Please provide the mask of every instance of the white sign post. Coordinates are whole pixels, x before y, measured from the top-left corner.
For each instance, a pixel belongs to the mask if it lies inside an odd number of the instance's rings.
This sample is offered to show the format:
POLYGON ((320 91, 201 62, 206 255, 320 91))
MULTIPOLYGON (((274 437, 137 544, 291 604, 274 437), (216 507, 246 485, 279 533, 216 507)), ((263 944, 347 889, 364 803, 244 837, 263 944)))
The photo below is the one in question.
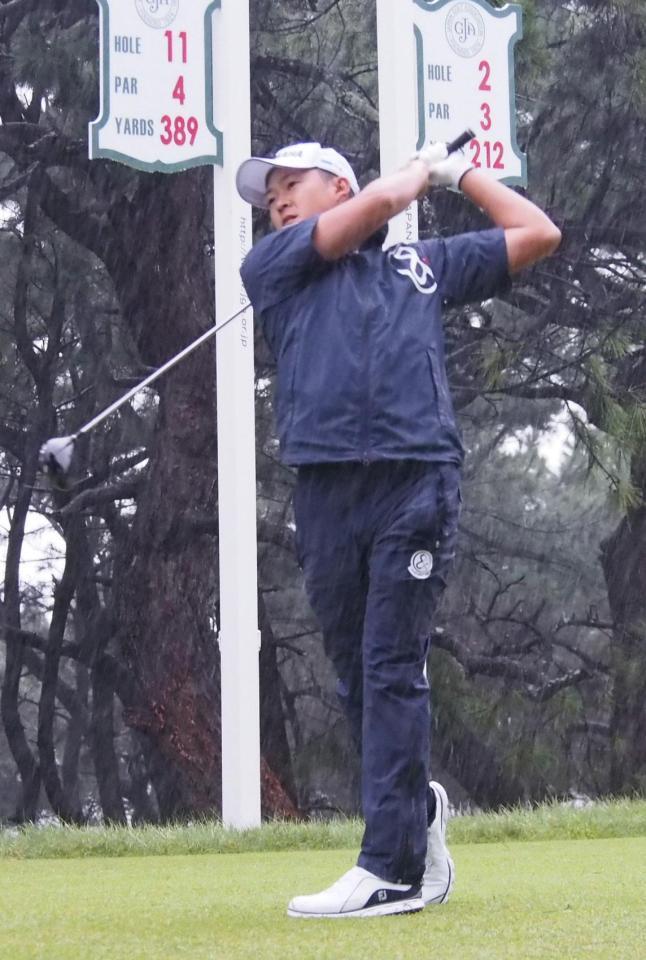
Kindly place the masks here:
MULTIPOLYGON (((467 128, 473 129, 477 135, 466 147, 466 155, 475 167, 485 169, 493 176, 510 185, 526 185, 526 157, 519 151, 516 141, 514 68, 514 45, 522 35, 522 8, 514 3, 495 8, 485 0, 377 0, 379 43, 379 81, 382 173, 389 172, 401 165, 414 151, 433 141, 451 141, 467 128)), ((405 211, 393 224, 388 240, 392 242, 416 240, 416 212, 405 211)))
MULTIPOLYGON (((89 125, 89 156, 119 161, 140 170, 173 173, 201 164, 214 164, 216 322, 236 312, 247 302, 238 270, 252 239, 250 207, 238 197, 234 179, 238 164, 250 154, 250 109, 248 0, 97 0, 100 9, 101 107, 100 117, 89 125)), ((220 333, 216 344, 217 366, 220 635, 222 702, 222 803, 224 824, 238 829, 260 824, 259 653, 260 640, 257 609, 257 573, 253 322, 250 310, 220 333)))
MULTIPOLYGON (((220 333, 217 348, 218 419, 218 486, 220 557, 220 640, 222 687, 222 804, 224 824, 238 828, 256 827, 260 821, 259 667, 260 634, 258 628, 254 379, 254 342, 252 314, 250 310, 220 333)), ((234 177, 239 164, 250 155, 249 15, 247 2, 224 0, 218 19, 214 58, 215 113, 226 134, 223 168, 214 168, 216 317, 225 317, 240 309, 248 300, 238 270, 252 243, 251 209, 238 195, 234 177)))
MULTIPOLYGON (((415 46, 412 15, 412 0, 377 0, 378 66, 380 140, 381 174, 389 174, 402 167, 415 151, 417 138, 417 112, 415 74, 415 46)), ((416 201, 390 221, 386 244, 415 242, 418 238, 418 206, 416 201)))

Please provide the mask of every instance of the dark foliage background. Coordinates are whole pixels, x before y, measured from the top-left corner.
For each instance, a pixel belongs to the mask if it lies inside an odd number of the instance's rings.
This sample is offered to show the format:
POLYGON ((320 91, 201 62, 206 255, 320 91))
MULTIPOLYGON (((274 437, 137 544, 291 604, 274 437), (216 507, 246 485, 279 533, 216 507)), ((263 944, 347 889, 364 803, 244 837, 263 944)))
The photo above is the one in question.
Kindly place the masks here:
MULTIPOLYGON (((0 4, 0 499, 4 564, 0 618, 0 818, 33 820, 44 807, 73 822, 100 814, 110 821, 166 819, 219 809, 219 667, 216 636, 218 614, 214 363, 212 350, 205 347, 79 446, 75 483, 68 493, 50 496, 37 472, 37 450, 46 437, 72 431, 213 322, 208 171, 164 177, 87 159, 86 124, 98 114, 98 9, 93 0, 14 0, 0 4), (35 558, 45 550, 57 555, 44 564, 35 558)), ((459 562, 436 623, 429 666, 434 690, 434 764, 456 799, 485 807, 570 794, 644 793, 646 786, 646 275, 645 252, 646 11, 641 0, 523 0, 525 38, 517 49, 518 141, 529 157, 529 193, 561 226, 565 239, 556 256, 519 278, 508 298, 454 313, 446 320, 451 377, 468 455, 459 562), (561 455, 550 470, 543 456, 548 449, 561 455)), ((257 343, 257 385, 263 784, 264 811, 269 814, 357 809, 357 768, 292 552, 291 473, 278 463, 271 408, 273 370, 262 342, 257 343)), ((320 140, 342 149, 365 184, 379 168, 375 17, 374 0, 251 0, 253 148, 262 154, 293 140, 320 140)), ((421 205, 421 232, 451 233, 481 225, 480 215, 463 198, 438 192, 421 205)))

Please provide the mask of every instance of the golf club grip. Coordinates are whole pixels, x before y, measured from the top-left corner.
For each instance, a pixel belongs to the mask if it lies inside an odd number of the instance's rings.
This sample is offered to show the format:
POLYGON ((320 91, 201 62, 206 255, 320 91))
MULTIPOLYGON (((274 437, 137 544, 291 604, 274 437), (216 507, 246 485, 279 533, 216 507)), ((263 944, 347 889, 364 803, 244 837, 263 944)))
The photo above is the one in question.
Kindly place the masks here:
POLYGON ((447 144, 447 150, 449 155, 461 149, 475 137, 475 133, 470 129, 467 129, 455 139, 447 144))

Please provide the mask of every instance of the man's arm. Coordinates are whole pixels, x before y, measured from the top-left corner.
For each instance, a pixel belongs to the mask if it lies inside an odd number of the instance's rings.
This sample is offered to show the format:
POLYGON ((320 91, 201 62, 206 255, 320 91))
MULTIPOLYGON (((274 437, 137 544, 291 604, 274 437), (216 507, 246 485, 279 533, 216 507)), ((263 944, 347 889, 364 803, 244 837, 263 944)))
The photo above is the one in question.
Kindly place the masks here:
POLYGON ((417 198, 425 193, 429 186, 429 175, 428 166, 420 160, 413 160, 398 172, 374 180, 357 195, 322 213, 319 217, 313 238, 315 248, 327 260, 335 260, 360 247, 364 241, 417 198))
POLYGON ((470 169, 460 179, 460 190, 489 216, 495 225, 504 229, 507 249, 509 272, 514 273, 552 254, 557 248, 561 240, 561 232, 545 213, 531 202, 479 170, 470 169))
POLYGON ((504 228, 508 256, 509 272, 513 273, 551 254, 560 245, 561 232, 542 211, 529 201, 481 171, 473 169, 460 154, 454 154, 448 158, 435 157, 433 150, 444 145, 437 144, 424 149, 422 157, 414 159, 396 173, 376 179, 356 196, 321 214, 313 237, 315 249, 327 260, 335 260, 356 249, 370 236, 434 185, 457 186, 490 217, 495 225, 504 228))

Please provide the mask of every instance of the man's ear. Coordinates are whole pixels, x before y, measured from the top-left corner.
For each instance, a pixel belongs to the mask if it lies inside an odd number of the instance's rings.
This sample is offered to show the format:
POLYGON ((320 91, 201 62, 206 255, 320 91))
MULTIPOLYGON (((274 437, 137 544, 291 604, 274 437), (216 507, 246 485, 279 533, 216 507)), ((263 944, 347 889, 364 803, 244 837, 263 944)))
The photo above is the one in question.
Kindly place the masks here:
POLYGON ((333 184, 336 198, 338 202, 342 202, 353 197, 352 189, 348 179, 342 176, 334 177, 333 184))

